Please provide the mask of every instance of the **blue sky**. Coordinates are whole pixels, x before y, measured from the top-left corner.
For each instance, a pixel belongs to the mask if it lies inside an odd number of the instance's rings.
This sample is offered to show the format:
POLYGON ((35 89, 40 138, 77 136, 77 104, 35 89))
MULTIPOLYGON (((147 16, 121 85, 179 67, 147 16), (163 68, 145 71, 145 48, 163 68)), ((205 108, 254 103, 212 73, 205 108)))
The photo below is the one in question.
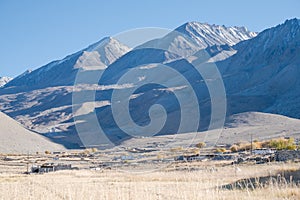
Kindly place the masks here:
POLYGON ((266 28, 271 27, 283 22, 287 19, 296 17, 300 18, 300 0, 253 0, 249 1, 229 0, 225 1, 177 0, 108 0, 110 1, 99 0, 0 0, 0 76, 16 76, 28 69, 35 69, 54 60, 60 59, 85 47, 97 41, 106 36, 113 35, 129 29, 147 27, 157 27, 173 29, 188 21, 192 21, 207 22, 212 24, 246 26, 249 30, 256 31, 260 31, 266 28))

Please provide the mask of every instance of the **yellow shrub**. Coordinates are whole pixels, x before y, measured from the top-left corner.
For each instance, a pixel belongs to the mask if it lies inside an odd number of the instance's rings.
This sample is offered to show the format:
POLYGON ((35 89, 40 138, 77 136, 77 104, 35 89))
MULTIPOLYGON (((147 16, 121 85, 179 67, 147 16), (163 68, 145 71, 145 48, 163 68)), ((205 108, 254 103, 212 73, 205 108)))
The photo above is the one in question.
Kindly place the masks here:
POLYGON ((201 149, 202 148, 203 148, 207 145, 203 142, 200 142, 196 144, 196 147, 201 149))

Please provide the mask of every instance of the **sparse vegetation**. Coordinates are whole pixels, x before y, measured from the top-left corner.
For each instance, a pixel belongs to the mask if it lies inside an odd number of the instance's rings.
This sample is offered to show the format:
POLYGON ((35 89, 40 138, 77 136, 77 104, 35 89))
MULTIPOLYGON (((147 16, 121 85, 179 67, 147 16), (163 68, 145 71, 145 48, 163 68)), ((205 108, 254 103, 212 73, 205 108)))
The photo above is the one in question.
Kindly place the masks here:
MULTIPOLYGON (((95 171, 86 170, 74 171, 63 171, 35 176, 21 175, 0 175, 0 193, 1 199, 72 199, 76 200, 87 199, 95 200, 98 199, 107 200, 112 199, 129 200, 142 199, 146 200, 159 199, 175 200, 178 199, 206 199, 210 200, 221 199, 225 200, 238 199, 244 200, 261 199, 267 200, 280 199, 300 199, 299 185, 296 184, 299 179, 299 164, 275 164, 261 165, 258 167, 251 165, 245 165, 239 166, 241 173, 235 173, 235 169, 232 165, 222 166, 218 166, 212 165, 218 170, 208 173, 205 171, 164 171, 134 174, 123 172, 118 172, 113 170, 95 171), (265 184, 265 181, 271 180, 270 184, 265 184), (292 179, 288 178, 293 175, 292 179)), ((210 170, 212 162, 199 167, 206 167, 210 170)), ((197 167, 184 163, 185 168, 192 168, 197 167)))
POLYGON ((96 148, 88 148, 84 150, 82 154, 88 155, 89 154, 97 152, 99 150, 96 148))
MULTIPOLYGON (((247 142, 236 143, 229 147, 227 144, 219 144, 217 149, 205 148, 205 143, 198 142, 194 147, 184 148, 178 145, 172 148, 167 148, 162 151, 153 151, 138 153, 125 150, 112 154, 105 152, 93 153, 98 150, 93 148, 65 153, 45 151, 46 157, 44 154, 20 155, 25 161, 30 160, 36 165, 53 162, 53 158, 59 158, 57 162, 67 161, 81 167, 75 171, 59 171, 37 176, 26 176, 19 173, 20 179, 14 174, 10 179, 6 173, 0 173, 0 196, 4 199, 18 199, 19 195, 24 195, 21 199, 29 199, 34 196, 44 200, 44 195, 47 194, 46 199, 83 199, 87 198, 92 199, 169 199, 285 199, 300 199, 298 180, 300 165, 290 159, 284 164, 269 160, 265 162, 263 156, 252 155, 248 152, 239 152, 251 149, 251 143, 247 142), (159 171, 136 174, 125 172, 129 168, 134 171, 143 168, 144 164, 149 168, 168 165, 166 169, 162 167, 159 171), (233 154, 211 155, 212 152, 219 153, 230 152, 238 152, 233 154), (256 181, 266 180, 265 177, 270 178, 271 184, 256 181), (242 163, 232 161, 238 160, 237 155, 243 159, 242 163), (6 189, 14 192, 6 194, 6 189), (281 168, 288 166, 289 171, 281 168), (174 162, 174 158, 181 158, 174 162), (265 195, 272 191, 272 195, 265 195), (122 172, 117 171, 119 166, 122 172), (284 173, 278 174, 283 169, 284 173), (131 159, 131 153, 135 158, 131 159), (244 159, 249 157, 249 161, 244 159), (35 184, 25 184, 29 182, 35 184)), ((266 141, 255 140, 252 144, 252 149, 260 148, 295 149, 294 138, 279 138, 266 141)), ((12 155, 7 161, 11 165, 17 161, 23 164, 23 173, 26 162, 20 162, 20 157, 16 158, 12 155)))
POLYGON ((195 154, 199 154, 200 153, 200 149, 196 148, 192 148, 194 149, 191 149, 191 153, 195 154))
POLYGON ((200 142, 196 144, 196 147, 200 149, 205 147, 206 145, 206 143, 202 142, 200 142))
POLYGON ((157 159, 158 159, 160 160, 164 158, 164 155, 160 154, 157 154, 157 159))
POLYGON ((226 152, 226 148, 218 148, 214 151, 217 153, 222 153, 226 152))
MULTIPOLYGON (((297 147, 295 143, 294 138, 290 137, 292 138, 280 138, 264 141, 262 141, 254 140, 252 144, 252 149, 269 148, 273 148, 277 150, 293 150, 297 149, 297 147)), ((251 149, 251 143, 247 142, 241 142, 236 144, 235 144, 230 147, 231 152, 235 152, 249 150, 251 149)))
POLYGON ((270 148, 274 148, 278 150, 295 150, 296 148, 296 146, 294 142, 294 138, 290 138, 286 139, 284 138, 280 138, 278 139, 274 139, 270 141, 269 142, 269 146, 270 148))
POLYGON ((176 152, 185 150, 182 148, 184 147, 173 147, 172 149, 171 147, 171 152, 176 152))

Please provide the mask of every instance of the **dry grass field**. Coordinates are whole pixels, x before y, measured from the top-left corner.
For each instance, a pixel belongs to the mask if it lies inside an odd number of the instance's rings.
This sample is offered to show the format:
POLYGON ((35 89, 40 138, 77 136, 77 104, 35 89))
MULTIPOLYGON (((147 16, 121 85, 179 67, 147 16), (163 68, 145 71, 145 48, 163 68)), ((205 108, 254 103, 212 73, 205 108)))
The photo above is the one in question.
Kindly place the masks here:
POLYGON ((300 190, 299 186, 300 176, 300 163, 276 163, 257 165, 253 165, 245 164, 236 166, 223 163, 209 162, 196 162, 194 163, 185 163, 175 164, 161 171, 145 173, 135 173, 123 171, 111 170, 102 170, 97 171, 87 170, 60 171, 43 174, 31 174, 29 175, 17 173, 0 173, 0 199, 6 200, 9 199, 62 199, 75 200, 90 199, 113 200, 117 199, 122 200, 140 199, 147 200, 159 199, 163 200, 168 199, 184 199, 188 200, 199 199, 261 199, 271 200, 280 199, 300 199, 300 190))

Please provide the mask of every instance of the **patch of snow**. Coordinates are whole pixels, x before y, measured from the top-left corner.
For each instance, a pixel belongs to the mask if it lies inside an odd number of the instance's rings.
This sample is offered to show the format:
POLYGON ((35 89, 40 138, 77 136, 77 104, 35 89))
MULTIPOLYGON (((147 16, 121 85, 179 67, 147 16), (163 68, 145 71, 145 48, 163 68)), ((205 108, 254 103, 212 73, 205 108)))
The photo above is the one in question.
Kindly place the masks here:
POLYGON ((94 102, 87 102, 83 103, 80 107, 74 114, 76 116, 84 115, 88 114, 92 112, 94 112, 95 109, 98 108, 110 105, 112 104, 108 101, 96 101, 94 102))
POLYGON ((142 76, 137 78, 139 79, 137 80, 142 81, 146 79, 146 76, 142 76))
POLYGON ((162 88, 156 89, 159 91, 164 91, 173 92, 177 90, 181 90, 186 88, 188 87, 184 85, 184 86, 171 87, 167 88, 162 88))
POLYGON ((0 77, 0 87, 2 87, 7 84, 7 83, 13 79, 14 78, 8 77, 0 77))
POLYGON ((130 100, 135 99, 144 94, 145 93, 140 93, 138 94, 133 94, 130 96, 130 100))

